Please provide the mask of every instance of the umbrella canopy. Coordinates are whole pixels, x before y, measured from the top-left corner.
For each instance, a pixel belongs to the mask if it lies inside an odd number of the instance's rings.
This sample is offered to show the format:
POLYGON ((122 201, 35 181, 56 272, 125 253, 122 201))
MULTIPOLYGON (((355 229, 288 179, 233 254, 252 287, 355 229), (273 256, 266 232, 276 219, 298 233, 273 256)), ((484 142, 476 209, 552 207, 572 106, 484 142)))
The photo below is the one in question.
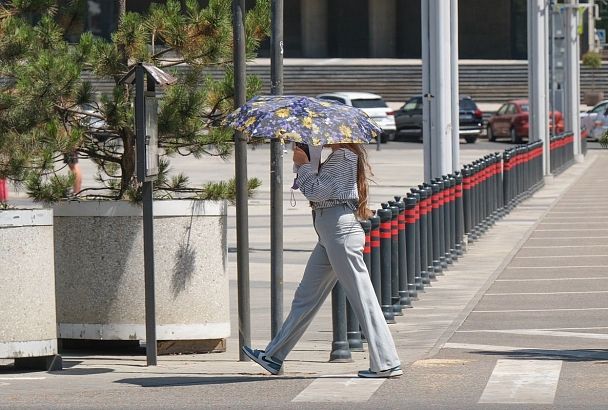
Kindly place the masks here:
POLYGON ((355 107, 345 105, 335 101, 302 96, 257 96, 247 102, 226 117, 224 124, 241 132, 250 137, 277 138, 316 146, 328 144, 347 143, 367 143, 381 134, 382 130, 366 113, 355 107))

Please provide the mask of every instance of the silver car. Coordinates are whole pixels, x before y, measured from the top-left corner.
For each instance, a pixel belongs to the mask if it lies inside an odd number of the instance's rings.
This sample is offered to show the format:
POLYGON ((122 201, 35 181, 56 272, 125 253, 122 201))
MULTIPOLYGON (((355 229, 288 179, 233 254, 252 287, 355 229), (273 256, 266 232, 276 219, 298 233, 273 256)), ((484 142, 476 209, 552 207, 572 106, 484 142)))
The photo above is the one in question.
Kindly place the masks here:
POLYGON ((586 133, 588 139, 598 140, 608 129, 608 100, 603 100, 597 104, 591 109, 585 113, 581 113, 580 119, 581 131, 584 135, 586 133))

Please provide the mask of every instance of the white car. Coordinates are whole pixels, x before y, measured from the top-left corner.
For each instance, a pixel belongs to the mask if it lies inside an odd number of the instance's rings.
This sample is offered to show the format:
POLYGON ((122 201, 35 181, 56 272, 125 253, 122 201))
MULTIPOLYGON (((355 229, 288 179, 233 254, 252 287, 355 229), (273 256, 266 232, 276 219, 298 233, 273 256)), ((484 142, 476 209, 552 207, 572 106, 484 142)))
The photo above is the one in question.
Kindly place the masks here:
POLYGON ((588 139, 598 140, 608 128, 608 100, 603 100, 597 104, 591 109, 584 113, 581 113, 580 118, 581 131, 587 134, 588 139))
POLYGON ((375 94, 359 92, 332 92, 318 95, 317 98, 337 101, 346 105, 353 106, 359 108, 372 118, 383 131, 381 142, 387 142, 389 137, 395 133, 396 129, 395 120, 393 110, 391 110, 381 96, 375 94))

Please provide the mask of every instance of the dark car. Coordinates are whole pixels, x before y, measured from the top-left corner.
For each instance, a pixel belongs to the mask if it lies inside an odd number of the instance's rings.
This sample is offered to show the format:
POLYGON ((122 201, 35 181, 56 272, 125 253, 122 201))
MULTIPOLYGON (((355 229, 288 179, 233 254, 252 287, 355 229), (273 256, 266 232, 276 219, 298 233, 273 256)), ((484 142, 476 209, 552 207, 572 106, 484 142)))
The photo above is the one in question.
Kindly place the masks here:
MULTIPOLYGON (((512 143, 520 143, 524 138, 527 139, 529 134, 529 104, 527 99, 509 101, 501 106, 493 116, 488 121, 487 135, 489 141, 494 141, 498 138, 502 137, 506 137, 510 139, 512 143)), ((549 114, 549 129, 553 129, 553 117, 556 121, 556 134, 564 132, 564 124, 562 115, 559 111, 555 111, 549 114)))
MULTIPOLYGON (((413 137, 419 140, 422 140, 422 96, 417 96, 410 99, 398 110, 394 112, 396 125, 396 137, 413 137)), ((483 131, 483 125, 482 113, 472 98, 464 96, 459 98, 459 134, 469 143, 474 143, 483 131)))

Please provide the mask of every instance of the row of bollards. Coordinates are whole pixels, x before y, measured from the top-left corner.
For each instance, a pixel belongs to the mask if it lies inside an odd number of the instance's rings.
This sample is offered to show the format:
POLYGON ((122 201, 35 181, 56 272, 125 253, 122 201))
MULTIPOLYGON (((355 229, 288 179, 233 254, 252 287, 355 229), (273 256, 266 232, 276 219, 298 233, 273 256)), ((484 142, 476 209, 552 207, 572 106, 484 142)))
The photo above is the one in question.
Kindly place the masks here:
MULTIPOLYGON (((413 188, 403 196, 383 203, 370 219, 360 222, 366 237, 363 255, 377 299, 387 323, 392 323, 417 301, 421 294, 465 252, 467 244, 477 241, 496 221, 504 216, 520 202, 543 185, 542 142, 538 142, 517 146, 500 153, 489 154, 464 166, 461 171, 428 181, 413 188)), ((330 362, 351 361, 351 351, 362 351, 365 338, 339 284, 332 291, 333 338, 330 362)))
MULTIPOLYGON (((572 133, 564 133, 559 135, 552 137, 550 141, 550 172, 553 174, 559 174, 569 167, 574 160, 573 148, 574 136, 572 133)), ((585 151, 586 149, 586 142, 585 144, 585 151)))

